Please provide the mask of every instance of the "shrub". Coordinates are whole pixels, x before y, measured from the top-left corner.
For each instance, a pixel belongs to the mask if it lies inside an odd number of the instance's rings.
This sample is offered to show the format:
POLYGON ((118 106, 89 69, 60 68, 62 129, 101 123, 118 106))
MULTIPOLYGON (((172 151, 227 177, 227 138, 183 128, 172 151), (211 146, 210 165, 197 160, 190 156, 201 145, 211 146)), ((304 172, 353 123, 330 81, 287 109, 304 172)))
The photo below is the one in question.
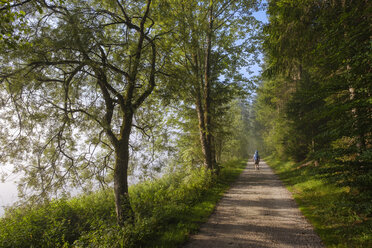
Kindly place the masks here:
POLYGON ((202 168, 194 169, 186 168, 167 174, 160 178, 150 181, 143 182, 130 187, 129 191, 135 215, 135 220, 133 224, 128 223, 122 229, 116 225, 114 198, 112 190, 103 190, 87 195, 83 195, 69 199, 58 199, 32 208, 26 206, 8 211, 4 218, 0 218, 0 247, 118 247, 151 247, 160 246, 173 247, 182 243, 186 238, 189 232, 197 229, 197 225, 211 213, 217 200, 227 186, 226 182, 231 182, 238 175, 245 163, 231 163, 222 170, 218 180, 212 176, 210 172, 202 168))

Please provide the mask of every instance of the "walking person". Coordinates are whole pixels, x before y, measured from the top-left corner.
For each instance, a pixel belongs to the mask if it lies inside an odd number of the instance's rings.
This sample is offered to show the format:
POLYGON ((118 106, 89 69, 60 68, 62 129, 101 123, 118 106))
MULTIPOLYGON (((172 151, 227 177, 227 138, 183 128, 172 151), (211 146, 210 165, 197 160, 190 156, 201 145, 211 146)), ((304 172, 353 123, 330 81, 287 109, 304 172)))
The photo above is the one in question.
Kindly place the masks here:
POLYGON ((257 170, 259 170, 259 166, 260 158, 258 151, 259 150, 256 150, 253 157, 255 168, 257 170))

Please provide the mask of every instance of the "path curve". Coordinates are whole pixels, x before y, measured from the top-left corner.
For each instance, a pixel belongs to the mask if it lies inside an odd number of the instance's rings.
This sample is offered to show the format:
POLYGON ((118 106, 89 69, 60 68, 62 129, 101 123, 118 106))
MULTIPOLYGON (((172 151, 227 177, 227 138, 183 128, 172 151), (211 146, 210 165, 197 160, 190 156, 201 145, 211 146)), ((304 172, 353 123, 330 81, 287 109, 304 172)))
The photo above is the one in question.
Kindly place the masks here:
POLYGON ((242 247, 268 248, 277 247, 324 247, 320 239, 314 232, 312 227, 307 221, 299 210, 290 192, 284 187, 282 183, 267 164, 261 161, 259 171, 254 170, 252 161, 249 163, 236 182, 227 192, 218 204, 215 211, 206 223, 202 225, 199 233, 191 237, 185 248, 219 248, 242 247))

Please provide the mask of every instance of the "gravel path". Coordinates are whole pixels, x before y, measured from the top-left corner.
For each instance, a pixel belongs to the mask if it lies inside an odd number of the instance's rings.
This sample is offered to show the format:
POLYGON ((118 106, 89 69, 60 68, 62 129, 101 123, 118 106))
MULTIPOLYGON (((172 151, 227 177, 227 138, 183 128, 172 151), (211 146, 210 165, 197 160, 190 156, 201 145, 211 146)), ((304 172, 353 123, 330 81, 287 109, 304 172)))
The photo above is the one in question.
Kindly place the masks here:
POLYGON ((221 200, 207 223, 203 224, 198 234, 191 236, 190 241, 184 246, 187 248, 192 248, 196 247, 200 248, 259 247, 263 248, 276 247, 323 247, 321 240, 314 232, 312 227, 302 215, 291 195, 285 188, 279 179, 265 163, 261 160, 259 172, 253 169, 253 163, 249 162, 237 181, 224 196, 221 200))

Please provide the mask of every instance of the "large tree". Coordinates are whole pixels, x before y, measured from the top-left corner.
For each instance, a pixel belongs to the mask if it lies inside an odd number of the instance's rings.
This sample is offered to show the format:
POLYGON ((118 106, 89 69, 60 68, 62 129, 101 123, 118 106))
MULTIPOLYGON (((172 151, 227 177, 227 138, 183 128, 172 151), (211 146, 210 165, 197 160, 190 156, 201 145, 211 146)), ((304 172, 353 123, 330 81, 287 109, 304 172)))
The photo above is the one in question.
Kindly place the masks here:
POLYGON ((127 172, 130 155, 130 136, 134 123, 136 112, 153 91, 156 84, 157 62, 164 59, 158 58, 160 53, 157 49, 156 19, 152 1, 121 1, 117 0, 97 1, 45 1, 39 0, 37 4, 39 11, 32 5, 23 5, 28 21, 29 34, 25 37, 32 46, 9 50, 1 54, 1 114, 2 118, 1 141, 1 159, 13 163, 16 172, 24 172, 25 176, 23 183, 24 188, 30 188, 44 198, 48 198, 50 193, 56 193, 65 185, 75 186, 84 183, 83 178, 97 177, 103 179, 112 169, 118 225, 122 225, 133 217, 128 194, 127 172))
POLYGON ((195 123, 198 127, 200 146, 203 156, 203 162, 205 167, 212 170, 218 171, 216 164, 215 137, 218 132, 218 117, 223 111, 228 111, 227 104, 236 97, 242 97, 241 93, 251 87, 249 80, 242 76, 241 69, 249 64, 249 57, 253 54, 254 38, 259 28, 259 24, 251 12, 259 7, 259 1, 236 1, 214 0, 212 1, 178 1, 179 7, 172 9, 173 19, 178 24, 173 37, 177 41, 172 58, 174 66, 165 70, 169 75, 171 80, 179 82, 179 88, 172 88, 185 106, 187 113, 191 105, 197 119, 195 123))

